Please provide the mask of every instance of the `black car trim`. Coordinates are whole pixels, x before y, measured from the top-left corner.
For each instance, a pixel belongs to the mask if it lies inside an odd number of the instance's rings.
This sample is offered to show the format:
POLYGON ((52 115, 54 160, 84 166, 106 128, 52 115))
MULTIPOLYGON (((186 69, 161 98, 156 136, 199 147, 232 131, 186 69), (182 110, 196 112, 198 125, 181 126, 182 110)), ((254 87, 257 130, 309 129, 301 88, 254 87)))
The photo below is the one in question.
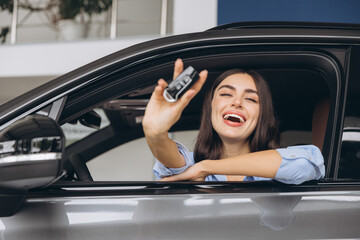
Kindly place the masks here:
POLYGON ((359 80, 360 75, 359 66, 358 67, 359 62, 360 46, 352 46, 348 52, 347 65, 346 64, 347 70, 347 74, 345 84, 345 92, 343 100, 344 107, 342 112, 341 113, 342 118, 341 119, 341 123, 338 127, 340 128, 340 134, 338 148, 336 149, 337 155, 336 157, 338 160, 334 166, 333 165, 334 179, 337 180, 338 178, 339 171, 342 149, 342 138, 344 130, 345 113, 347 106, 349 87, 350 81, 354 82, 358 80, 359 80), (356 60, 353 59, 355 58, 356 60))
POLYGON ((32 190, 27 193, 27 199, 35 198, 39 199, 57 197, 69 197, 104 196, 141 195, 162 195, 185 194, 224 194, 229 193, 233 194, 238 193, 255 193, 259 192, 264 193, 294 193, 307 195, 309 191, 316 192, 334 192, 359 191, 360 182, 356 182, 347 181, 337 182, 321 180, 322 181, 312 181, 304 183, 300 185, 295 185, 285 184, 274 181, 238 182, 152 182, 154 181, 146 182, 59 182, 52 185, 45 189, 38 189, 32 190))

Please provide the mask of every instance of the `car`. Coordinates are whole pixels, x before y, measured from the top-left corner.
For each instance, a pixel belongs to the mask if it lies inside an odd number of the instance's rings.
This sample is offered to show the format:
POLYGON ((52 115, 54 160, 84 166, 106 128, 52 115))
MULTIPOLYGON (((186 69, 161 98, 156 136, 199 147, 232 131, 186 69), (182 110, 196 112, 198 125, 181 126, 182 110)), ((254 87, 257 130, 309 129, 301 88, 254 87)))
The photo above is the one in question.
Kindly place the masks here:
POLYGON ((360 25, 351 24, 289 22, 248 22, 224 25, 202 32, 166 37, 138 44, 114 53, 57 78, 0 106, 0 235, 2 239, 348 239, 359 238, 360 197, 360 25), (271 89, 276 113, 280 123, 281 145, 313 144, 321 148, 327 172, 324 178, 297 185, 285 184, 276 181, 234 182, 158 182, 152 176, 153 159, 144 156, 142 151, 148 151, 141 123, 148 100, 159 78, 172 79, 173 63, 178 58, 183 59, 185 66, 193 66, 196 70, 208 69, 209 76, 201 92, 193 99, 169 134, 187 141, 191 145, 199 127, 201 109, 204 93, 219 74, 225 70, 238 67, 255 69, 263 74, 271 89), (105 172, 105 178, 97 177, 99 172, 105 172))

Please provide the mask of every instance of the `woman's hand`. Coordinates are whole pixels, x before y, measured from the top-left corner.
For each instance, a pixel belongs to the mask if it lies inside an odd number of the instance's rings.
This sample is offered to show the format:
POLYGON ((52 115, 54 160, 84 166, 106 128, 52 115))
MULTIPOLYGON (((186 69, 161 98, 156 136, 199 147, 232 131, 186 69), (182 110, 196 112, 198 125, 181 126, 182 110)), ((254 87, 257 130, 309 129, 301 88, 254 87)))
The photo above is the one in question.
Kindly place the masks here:
POLYGON ((173 175, 169 177, 165 177, 160 180, 161 181, 205 181, 205 179, 209 174, 206 169, 206 162, 204 161, 200 161, 202 162, 197 163, 189 168, 187 169, 183 172, 177 175, 173 175))
MULTIPOLYGON (((145 135, 150 136, 158 136, 167 133, 172 126, 178 121, 184 108, 188 105, 192 98, 199 92, 207 77, 207 71, 205 70, 200 72, 198 81, 176 102, 173 103, 167 102, 163 96, 164 89, 169 85, 162 79, 159 80, 157 85, 153 93, 147 106, 142 124, 144 129, 145 135)), ((183 63, 181 59, 178 59, 175 63, 174 69, 174 73, 173 78, 175 79, 183 70, 183 63)))
MULTIPOLYGON (((207 71, 205 70, 199 73, 199 78, 187 92, 176 102, 167 102, 163 96, 164 89, 167 87, 167 83, 162 79, 160 79, 151 97, 146 109, 143 121, 142 122, 144 133, 149 147, 156 159, 157 159, 165 166, 169 168, 179 168, 185 166, 185 158, 180 154, 175 142, 168 137, 168 131, 179 119, 183 110, 189 103, 192 98, 199 92, 207 77, 207 71)), ((181 59, 178 59, 175 63, 173 78, 176 78, 183 70, 183 63, 181 59)))

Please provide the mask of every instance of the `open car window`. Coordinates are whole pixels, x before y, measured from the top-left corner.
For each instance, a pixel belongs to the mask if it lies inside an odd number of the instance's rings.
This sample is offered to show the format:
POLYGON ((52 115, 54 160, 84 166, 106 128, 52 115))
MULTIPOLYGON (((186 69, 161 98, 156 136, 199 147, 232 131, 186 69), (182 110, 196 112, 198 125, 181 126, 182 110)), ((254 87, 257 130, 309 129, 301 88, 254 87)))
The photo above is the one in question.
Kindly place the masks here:
MULTIPOLYGON (((155 177, 153 173, 153 167, 155 163, 155 159, 147 145, 147 143, 144 137, 128 142, 112 149, 102 154, 87 162, 87 165, 92 176, 95 181, 156 181, 155 177)), ((181 131, 173 132, 169 134, 172 139, 182 143, 192 152, 198 131, 196 130, 190 130, 188 131, 181 131)))
MULTIPOLYGON (((143 135, 141 123, 145 108, 156 82, 157 77, 153 81, 152 85, 132 90, 121 96, 109 100, 89 111, 101 114, 101 127, 97 129, 87 127, 86 133, 75 141, 69 140, 72 144, 68 146, 69 157, 72 153, 81 154, 95 181, 155 181, 152 168, 155 161, 147 145, 143 135)), ((281 147, 300 145, 314 144, 314 116, 319 109, 317 109, 318 104, 325 99, 334 104, 336 95, 330 93, 337 91, 331 89, 333 79, 327 79, 327 75, 320 71, 308 67, 286 68, 275 67, 257 68, 264 75, 270 86, 274 102, 275 111, 280 124, 281 138, 281 147)), ((192 150, 194 146, 199 126, 202 101, 204 93, 214 80, 223 70, 216 69, 210 72, 208 80, 204 88, 185 110, 180 120, 171 130, 170 136, 175 140, 182 143, 192 150)), ((78 125, 82 130, 84 127, 80 120, 85 113, 76 119, 77 125, 69 123, 63 124, 64 130, 78 125)), ((326 124, 321 124, 315 128, 323 128, 321 139, 325 139, 326 124)), ((332 117, 326 110, 323 119, 329 119, 329 124, 332 124, 332 117)), ((169 64, 167 72, 172 70, 173 65, 169 64)), ((170 76, 165 74, 165 78, 169 80, 170 76)))
MULTIPOLYGON (((115 153, 114 159, 105 154, 113 150, 144 137, 141 121, 148 101, 160 76, 170 82, 173 74, 173 63, 178 58, 183 59, 185 67, 192 66, 198 70, 207 69, 209 73, 208 78, 202 90, 190 103, 183 113, 180 120, 171 128, 170 132, 195 131, 199 129, 201 109, 205 93, 212 83, 222 72, 234 68, 253 69, 261 73, 269 84, 273 99, 275 112, 280 124, 281 140, 281 147, 296 145, 313 144, 321 149, 324 157, 327 177, 333 178, 333 165, 338 161, 336 149, 340 143, 333 137, 342 133, 338 127, 342 117, 340 113, 345 87, 343 80, 343 68, 347 53, 332 46, 324 46, 321 50, 304 45, 295 46, 263 45, 234 45, 197 49, 185 48, 178 52, 168 52, 164 55, 155 55, 137 62, 128 62, 124 65, 111 66, 111 70, 102 75, 90 76, 97 79, 85 86, 70 93, 67 97, 66 103, 59 120, 60 125, 67 124, 96 109, 102 109, 109 121, 108 125, 73 143, 68 146, 65 153, 65 166, 70 174, 74 171, 69 162, 72 155, 76 154, 91 167, 93 160, 101 162, 100 158, 104 156, 108 161, 113 160, 117 165, 112 170, 117 169, 120 165, 122 170, 129 172, 133 178, 132 170, 126 170, 126 164, 119 164, 127 161, 129 154, 115 153), (313 120, 321 120, 315 126, 313 120), (321 108, 321 102, 327 103, 321 108), (314 137, 321 140, 317 142, 314 137)), ((145 143, 131 152, 139 153, 135 169, 152 165, 154 160, 145 143), (140 154, 143 150, 150 154, 149 158, 140 154)), ((114 165, 107 162, 104 166, 110 168, 114 165)), ((112 179, 125 179, 117 176, 112 179)), ((151 174, 152 168, 147 172, 151 174)))

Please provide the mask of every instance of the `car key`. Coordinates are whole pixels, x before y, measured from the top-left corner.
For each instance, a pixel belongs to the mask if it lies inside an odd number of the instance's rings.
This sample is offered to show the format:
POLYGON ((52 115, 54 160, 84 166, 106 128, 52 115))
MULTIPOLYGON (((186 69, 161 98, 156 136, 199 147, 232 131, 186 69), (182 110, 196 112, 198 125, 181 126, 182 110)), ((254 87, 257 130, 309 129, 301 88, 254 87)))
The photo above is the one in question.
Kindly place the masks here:
POLYGON ((189 66, 176 78, 172 81, 164 91, 163 95, 165 99, 169 102, 175 102, 193 85, 199 78, 199 76, 197 72, 193 67, 189 66))

